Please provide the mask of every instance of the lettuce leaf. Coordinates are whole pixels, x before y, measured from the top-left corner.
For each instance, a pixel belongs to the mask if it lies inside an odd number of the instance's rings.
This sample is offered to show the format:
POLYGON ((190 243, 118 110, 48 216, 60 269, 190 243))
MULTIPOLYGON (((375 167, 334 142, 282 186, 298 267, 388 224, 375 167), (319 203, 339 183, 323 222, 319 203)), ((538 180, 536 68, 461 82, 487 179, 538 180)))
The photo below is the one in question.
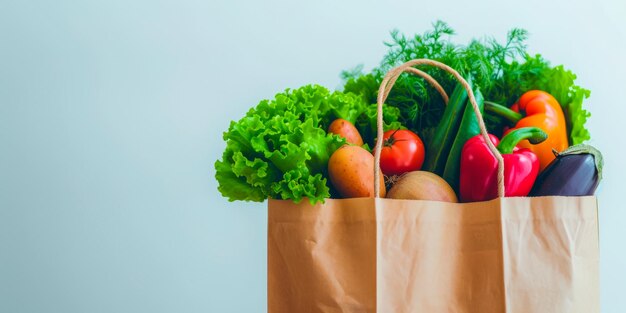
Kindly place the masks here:
MULTIPOLYGON (((298 202, 307 197, 312 204, 330 197, 332 187, 327 180, 327 163, 333 152, 345 143, 345 139, 325 131, 334 119, 343 118, 357 124, 357 128, 363 133, 370 134, 363 138, 373 143, 372 124, 375 128, 375 105, 367 104, 361 97, 351 93, 331 92, 322 86, 310 85, 293 90, 277 94, 273 100, 263 100, 240 120, 231 122, 229 129, 224 135, 226 147, 221 159, 215 163, 216 175, 219 184, 218 189, 228 200, 262 201, 268 198, 281 199, 289 199, 298 202)), ((385 109, 386 129, 400 126, 397 120, 399 112, 393 109, 385 109)))
POLYGON ((549 92, 558 100, 562 107, 566 118, 567 126, 569 133, 569 141, 570 145, 578 145, 590 139, 590 132, 585 128, 586 120, 590 117, 591 113, 583 108, 583 99, 590 97, 590 91, 574 84, 576 78, 575 74, 560 65, 552 68, 550 72, 545 75, 545 80, 542 81, 543 85, 538 88, 549 92))

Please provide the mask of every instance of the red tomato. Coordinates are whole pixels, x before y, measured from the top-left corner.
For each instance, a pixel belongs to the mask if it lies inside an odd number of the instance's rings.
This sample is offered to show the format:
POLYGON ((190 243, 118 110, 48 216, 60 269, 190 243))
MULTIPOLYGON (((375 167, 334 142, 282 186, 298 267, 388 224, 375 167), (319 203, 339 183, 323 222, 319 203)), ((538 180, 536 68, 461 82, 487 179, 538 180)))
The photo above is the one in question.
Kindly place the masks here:
POLYGON ((424 161, 425 151, 423 143, 418 135, 408 130, 391 130, 384 133, 383 139, 384 139, 381 153, 380 164, 382 172, 386 175, 399 175, 407 172, 420 170, 424 161))

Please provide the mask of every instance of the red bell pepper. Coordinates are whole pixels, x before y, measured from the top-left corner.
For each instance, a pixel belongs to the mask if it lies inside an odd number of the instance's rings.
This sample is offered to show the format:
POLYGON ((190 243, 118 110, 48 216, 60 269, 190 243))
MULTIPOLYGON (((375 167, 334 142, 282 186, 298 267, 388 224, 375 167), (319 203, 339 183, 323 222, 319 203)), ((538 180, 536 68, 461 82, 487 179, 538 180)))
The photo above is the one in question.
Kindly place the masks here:
MULTIPOLYGON (((527 139, 534 144, 542 142, 547 139, 547 134, 537 127, 527 127, 514 130, 503 137, 500 142, 496 136, 489 134, 491 140, 501 154, 504 160, 504 178, 505 196, 526 196, 530 192, 539 172, 540 164, 537 155, 528 149, 515 147, 521 141, 527 139)), ((462 151, 460 169, 460 197, 462 202, 486 201, 497 198, 497 181, 498 163, 496 158, 489 149, 482 135, 478 135, 469 139, 465 144, 462 151)))

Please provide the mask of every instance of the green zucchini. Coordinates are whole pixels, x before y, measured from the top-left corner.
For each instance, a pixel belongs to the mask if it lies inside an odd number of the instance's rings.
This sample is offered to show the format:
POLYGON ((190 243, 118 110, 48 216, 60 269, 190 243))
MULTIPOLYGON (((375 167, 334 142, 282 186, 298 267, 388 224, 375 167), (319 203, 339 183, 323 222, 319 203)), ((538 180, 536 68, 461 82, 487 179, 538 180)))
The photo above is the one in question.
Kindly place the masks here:
MULTIPOLYGON (((480 134, 480 130, 477 118, 469 99, 466 103, 462 119, 453 143, 448 155, 444 171, 442 176, 454 190, 458 190, 460 170, 460 159, 463 147, 466 141, 475 136, 480 134)), ((473 91, 475 98, 481 113, 484 111, 484 99, 478 87, 476 87, 473 91)))
MULTIPOLYGON (((440 176, 443 174, 444 169, 450 149, 453 143, 454 137, 458 130, 461 119, 462 111, 468 98, 467 92, 461 84, 457 83, 444 112, 441 120, 437 126, 434 134, 426 148, 426 154, 424 164, 422 169, 426 171, 432 172, 440 176)), ((468 79, 470 86, 472 86, 471 79, 468 79)))

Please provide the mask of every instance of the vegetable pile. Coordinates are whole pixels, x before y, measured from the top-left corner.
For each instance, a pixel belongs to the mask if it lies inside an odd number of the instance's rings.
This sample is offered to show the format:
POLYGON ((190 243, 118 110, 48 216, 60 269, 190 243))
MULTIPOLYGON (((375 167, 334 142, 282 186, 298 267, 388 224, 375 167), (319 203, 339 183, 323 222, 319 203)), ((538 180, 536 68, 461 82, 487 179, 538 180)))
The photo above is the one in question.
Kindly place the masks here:
MULTIPOLYGON (((312 204, 330 198, 374 197, 373 157, 376 135, 376 100, 381 82, 390 69, 412 59, 428 58, 448 65, 458 71, 470 84, 492 139, 505 160, 505 196, 593 194, 601 176, 602 157, 596 149, 580 145, 591 137, 584 124, 590 115, 583 107, 583 100, 589 97, 589 91, 575 84, 576 75, 562 66, 553 66, 539 55, 530 55, 526 50, 527 32, 521 29, 511 29, 504 44, 489 38, 460 45, 451 41, 455 31, 439 20, 427 33, 408 37, 393 30, 388 51, 378 67, 365 74, 361 67, 341 73, 345 83, 343 90, 332 92, 322 86, 309 85, 277 94, 274 99, 262 101, 237 122, 233 121, 224 136, 226 147, 221 159, 215 163, 219 191, 230 200, 263 201, 268 198, 300 201, 307 198, 312 204)), ((383 112, 385 134, 381 152, 381 195, 395 198, 446 201, 483 201, 497 197, 496 177, 497 161, 480 134, 477 120, 466 91, 453 76, 436 68, 419 67, 423 71, 433 77, 450 97, 444 97, 425 79, 416 75, 404 74, 399 77, 386 100, 383 112)))
MULTIPOLYGON (((338 117, 357 124, 359 132, 371 142, 376 126, 376 104, 368 104, 360 97, 352 93, 332 92, 321 86, 309 85, 295 90, 288 90, 275 96, 275 99, 262 101, 239 121, 231 123, 228 131, 224 133, 226 148, 221 159, 215 163, 216 177, 219 183, 219 191, 231 200, 263 201, 268 198, 281 199, 291 199, 299 203, 305 196, 313 203, 323 200, 331 196, 331 187, 327 180, 327 171, 328 161, 332 153, 347 142, 344 138, 326 131, 329 125, 338 117)), ((400 128, 398 121, 399 114, 398 109, 388 108, 385 111, 386 128, 400 128)))

